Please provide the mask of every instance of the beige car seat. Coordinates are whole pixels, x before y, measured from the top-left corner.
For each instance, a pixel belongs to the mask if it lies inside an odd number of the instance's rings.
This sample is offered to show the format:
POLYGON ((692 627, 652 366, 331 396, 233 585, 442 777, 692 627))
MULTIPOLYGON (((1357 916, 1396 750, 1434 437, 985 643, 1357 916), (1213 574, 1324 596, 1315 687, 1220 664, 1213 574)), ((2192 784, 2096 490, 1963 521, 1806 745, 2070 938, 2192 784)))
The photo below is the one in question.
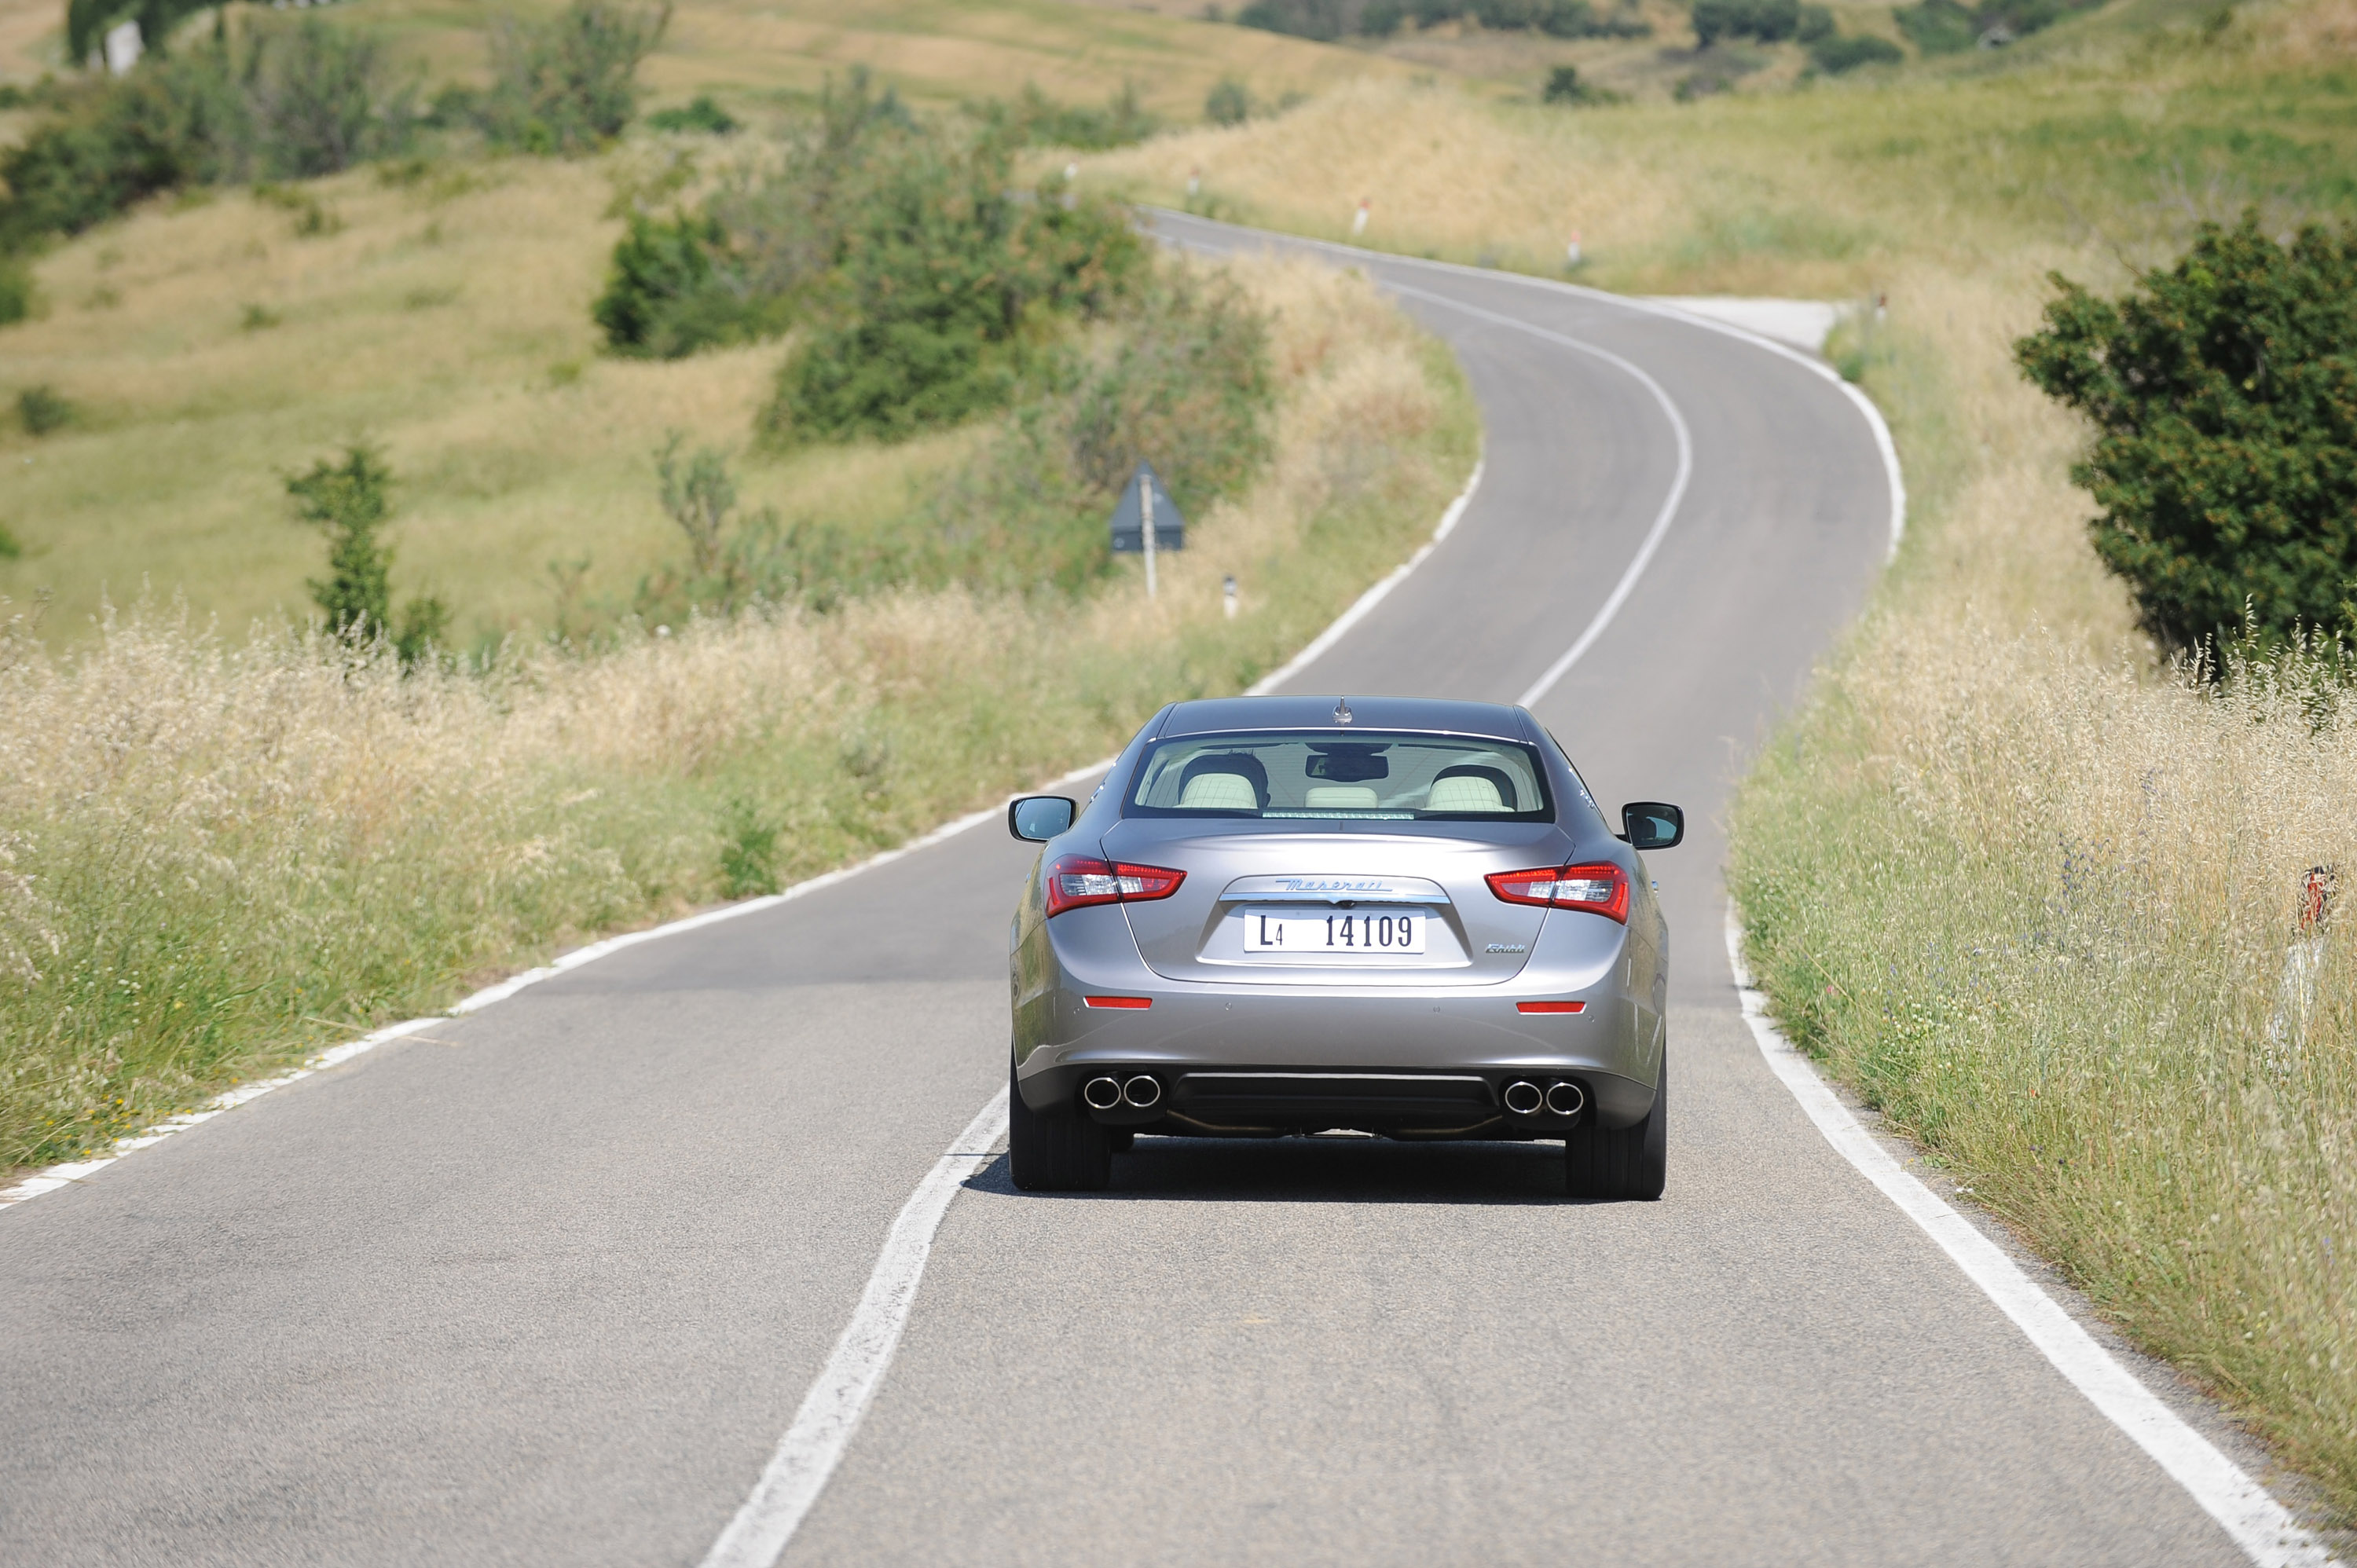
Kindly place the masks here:
POLYGON ((1457 775, 1436 779, 1428 793, 1426 809, 1432 811, 1501 812, 1508 810, 1495 783, 1488 778, 1473 775, 1457 775))
POLYGON ((1186 781, 1179 803, 1181 809, 1256 811, 1261 807, 1252 781, 1240 773, 1206 771, 1196 775, 1186 781))
POLYGON ((1305 793, 1305 806, 1310 808, 1348 809, 1373 809, 1379 804, 1376 789, 1366 785, 1325 785, 1309 787, 1305 793))

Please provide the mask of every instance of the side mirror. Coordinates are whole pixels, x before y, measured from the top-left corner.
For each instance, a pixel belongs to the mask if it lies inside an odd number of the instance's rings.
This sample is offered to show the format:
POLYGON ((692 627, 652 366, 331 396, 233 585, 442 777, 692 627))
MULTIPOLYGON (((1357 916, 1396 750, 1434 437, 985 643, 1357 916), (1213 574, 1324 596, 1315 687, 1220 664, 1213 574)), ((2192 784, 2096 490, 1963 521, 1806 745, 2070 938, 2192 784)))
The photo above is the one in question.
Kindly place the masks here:
POLYGON ((1684 830, 1684 813, 1679 806, 1660 802, 1632 802, 1623 806, 1621 812, 1625 831, 1623 835, 1633 848, 1641 851, 1675 847, 1682 841, 1684 830))
POLYGON ((1017 798, 1007 808, 1007 822, 1010 833, 1016 839, 1029 842, 1046 842, 1068 831, 1076 818, 1078 809, 1075 801, 1068 798, 1047 796, 1017 798))

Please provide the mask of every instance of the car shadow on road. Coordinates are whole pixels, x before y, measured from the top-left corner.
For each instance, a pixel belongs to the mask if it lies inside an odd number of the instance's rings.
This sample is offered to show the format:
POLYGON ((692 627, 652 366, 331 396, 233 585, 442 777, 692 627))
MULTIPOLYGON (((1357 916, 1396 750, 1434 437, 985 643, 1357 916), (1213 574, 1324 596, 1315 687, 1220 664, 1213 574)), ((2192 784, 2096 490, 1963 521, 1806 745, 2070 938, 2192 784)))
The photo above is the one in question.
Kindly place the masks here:
POLYGON ((978 1171, 965 1185, 976 1191, 1025 1198, 1096 1200, 1523 1205, 1585 1202, 1566 1197, 1564 1155, 1561 1144, 1474 1142, 1400 1143, 1371 1138, 1303 1136, 1265 1140, 1140 1137, 1133 1150, 1114 1156, 1111 1187, 1103 1192, 1034 1194, 1015 1189, 1004 1154, 978 1171))

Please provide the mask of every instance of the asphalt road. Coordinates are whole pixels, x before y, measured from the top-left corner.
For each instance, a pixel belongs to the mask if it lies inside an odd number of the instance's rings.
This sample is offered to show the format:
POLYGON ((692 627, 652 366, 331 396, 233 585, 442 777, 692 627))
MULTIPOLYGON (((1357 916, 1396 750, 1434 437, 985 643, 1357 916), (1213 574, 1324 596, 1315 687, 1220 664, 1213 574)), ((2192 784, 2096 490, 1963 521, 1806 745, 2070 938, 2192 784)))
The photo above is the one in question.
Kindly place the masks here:
MULTIPOLYGON (((1860 599, 1888 542, 1885 477, 1866 427, 1835 387, 1762 349, 1607 301, 1400 263, 1374 274, 1621 354, 1659 380, 1694 433, 1692 487, 1636 589, 1583 660, 1536 705, 1602 798, 1681 800, 1695 828, 1687 846, 1652 858, 1673 926, 1675 1097, 1668 1195, 1657 1205, 1569 1205, 1550 1151, 1331 1139, 1239 1145, 1146 1140, 1103 1196, 1023 1197, 992 1163, 950 1208, 897 1363, 787 1562, 1066 1563, 2227 1563, 2242 1561, 2222 1530, 2059 1376, 1923 1236, 1830 1149, 1764 1066, 1739 1017, 1721 943, 1720 812, 1739 761, 1860 599)), ((739 1505, 845 1323, 899 1204, 1006 1076, 1005 925, 1028 854, 986 827, 767 913, 635 948, 290 1087, 0 1217, 0 1561, 42 1563, 694 1563, 739 1505)), ((1662 411, 1626 371, 1549 339, 1421 297, 1412 307, 1458 349, 1489 424, 1487 480, 1452 538, 1289 689, 1513 698, 1570 644, 1621 575, 1669 486, 1676 453, 1662 411)), ((1171 219, 1165 230, 1213 248, 1239 235, 1171 219)))

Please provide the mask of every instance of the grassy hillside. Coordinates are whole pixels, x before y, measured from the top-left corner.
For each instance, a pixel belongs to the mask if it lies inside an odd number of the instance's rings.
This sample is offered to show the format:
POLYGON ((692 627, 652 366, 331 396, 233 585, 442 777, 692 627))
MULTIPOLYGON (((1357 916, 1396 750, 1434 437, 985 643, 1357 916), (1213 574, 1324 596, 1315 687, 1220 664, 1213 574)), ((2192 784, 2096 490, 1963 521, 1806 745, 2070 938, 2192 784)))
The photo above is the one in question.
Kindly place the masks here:
MULTIPOLYGON (((36 270, 44 315, 0 337, 0 521, 23 553, 0 560, 0 595, 42 609, 45 636, 84 636, 102 600, 172 595, 240 633, 253 617, 307 614, 307 577, 318 571, 319 539, 289 520, 282 476, 355 436, 382 445, 400 480, 393 529, 399 589, 443 596, 467 644, 550 626, 561 587, 583 599, 618 600, 673 549, 675 532, 656 506, 651 453, 674 428, 696 443, 744 447, 780 351, 774 344, 654 364, 605 357, 589 317, 630 191, 651 173, 758 155, 749 142, 648 137, 597 161, 466 160, 317 180, 295 199, 227 190, 156 203, 43 255, 36 270), (31 388, 65 399, 71 423, 37 437, 8 407, 31 388)), ((795 110, 853 65, 869 66, 912 101, 945 105, 1035 85, 1063 102, 1101 101, 1128 83, 1156 110, 1192 119, 1212 81, 1234 75, 1265 100, 1404 67, 1266 33, 1030 0, 866 5, 847 23, 839 5, 690 3, 641 72, 654 104, 712 90, 759 127, 795 110)), ((889 448, 827 446, 741 462, 745 503, 851 528, 902 508, 972 444, 957 432, 889 448)), ((327 13, 338 24, 383 32, 430 85, 481 76, 487 8, 436 0, 370 0, 327 13)), ((0 80, 27 80, 57 61, 59 8, 0 0, 0 80)))
POLYGON ((1249 300, 1268 317, 1274 451, 1253 484, 1192 517, 1187 551, 1163 559, 1156 601, 1125 572, 1072 597, 887 589, 817 614, 791 607, 655 629, 626 627, 595 655, 547 645, 517 649, 489 671, 421 665, 281 629, 242 640, 212 638, 158 606, 59 654, 0 630, 0 1165, 64 1159, 366 1025, 446 1004, 475 983, 604 930, 775 887, 872 852, 1112 749, 1171 696, 1234 693, 1289 655, 1424 538, 1474 463, 1479 424, 1452 363, 1362 281, 1296 262, 1234 268, 1249 300), (1241 615, 1222 614, 1222 575, 1241 579, 1241 615))
MULTIPOLYGON (((1150 108, 1177 117, 1196 118, 1211 84, 1232 75, 1271 102, 1289 92, 1312 92, 1364 75, 1405 79, 1416 67, 1297 39, 1198 20, 1199 5, 1183 16, 1041 0, 863 0, 856 6, 810 0, 686 0, 677 6, 665 46, 645 70, 658 103, 714 89, 735 102, 791 101, 815 95, 829 73, 865 64, 914 102, 940 103, 1014 93, 1028 81, 1060 100, 1100 99, 1131 81, 1150 108)), ((554 0, 520 0, 496 6, 454 0, 361 0, 332 13, 340 22, 382 29, 437 78, 479 75, 486 59, 482 27, 494 13, 533 15, 556 10, 554 0)), ((61 0, 0 0, 0 81, 29 81, 63 67, 61 0)))
MULTIPOLYGON (((7 329, 0 392, 45 384, 76 406, 73 424, 38 438, 14 425, 0 436, 0 515, 26 552, 0 567, 0 590, 22 603, 48 589, 54 628, 70 636, 108 593, 120 604, 149 586, 240 632, 253 616, 307 614, 306 578, 320 570, 320 538, 291 519, 281 475, 358 435, 383 445, 396 474, 396 577, 405 592, 437 591, 457 608, 462 638, 547 626, 554 606, 549 562, 590 560, 584 595, 622 595, 675 548, 676 531, 656 505, 652 452, 674 427, 695 441, 743 447, 780 351, 764 345, 662 363, 601 356, 589 314, 616 233, 608 166, 537 159, 446 166, 408 185, 358 172, 309 188, 342 227, 332 234, 303 236, 299 216, 240 191, 181 209, 159 205, 52 252, 38 267, 48 317, 7 329)), ((849 522, 895 507, 966 438, 953 433, 895 449, 818 447, 741 468, 747 501, 849 522)))

